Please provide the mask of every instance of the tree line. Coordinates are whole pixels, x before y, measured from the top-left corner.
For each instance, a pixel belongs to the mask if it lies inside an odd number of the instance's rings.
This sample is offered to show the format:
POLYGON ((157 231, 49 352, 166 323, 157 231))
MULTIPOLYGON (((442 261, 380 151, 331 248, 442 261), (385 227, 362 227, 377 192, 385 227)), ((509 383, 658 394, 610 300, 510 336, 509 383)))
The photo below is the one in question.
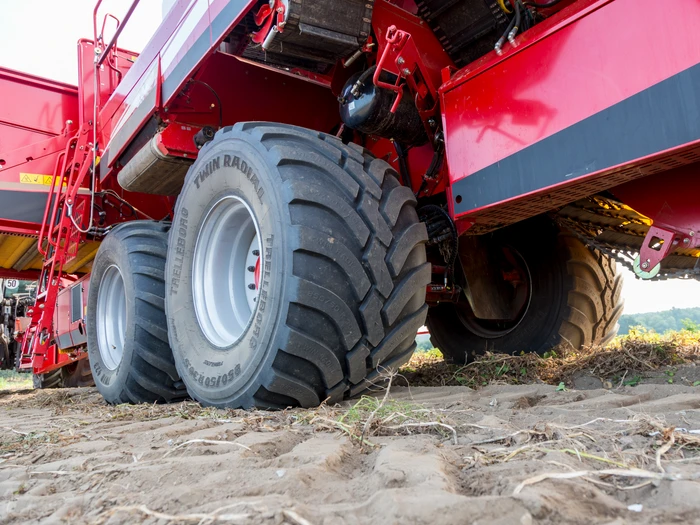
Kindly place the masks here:
POLYGON ((630 314, 622 315, 619 321, 620 329, 618 334, 623 335, 629 332, 630 327, 638 326, 642 326, 648 329, 652 329, 658 333, 662 334, 670 330, 675 331, 684 329, 697 330, 700 328, 700 308, 671 308, 673 309, 663 311, 638 314, 630 314))

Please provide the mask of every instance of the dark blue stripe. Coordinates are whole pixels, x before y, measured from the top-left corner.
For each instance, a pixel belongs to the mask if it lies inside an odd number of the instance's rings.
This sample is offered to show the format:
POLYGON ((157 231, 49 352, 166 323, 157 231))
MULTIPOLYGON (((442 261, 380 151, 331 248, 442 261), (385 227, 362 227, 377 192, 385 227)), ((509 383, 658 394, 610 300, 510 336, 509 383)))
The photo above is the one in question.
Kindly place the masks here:
POLYGON ((524 149, 453 184, 454 209, 456 214, 460 214, 571 180, 668 149, 700 139, 700 63, 524 149), (456 202, 457 196, 461 196, 460 203, 456 202))
POLYGON ((28 222, 33 223, 42 223, 48 194, 49 187, 46 185, 46 191, 31 192, 8 190, 0 190, 0 218, 4 219, 28 222))

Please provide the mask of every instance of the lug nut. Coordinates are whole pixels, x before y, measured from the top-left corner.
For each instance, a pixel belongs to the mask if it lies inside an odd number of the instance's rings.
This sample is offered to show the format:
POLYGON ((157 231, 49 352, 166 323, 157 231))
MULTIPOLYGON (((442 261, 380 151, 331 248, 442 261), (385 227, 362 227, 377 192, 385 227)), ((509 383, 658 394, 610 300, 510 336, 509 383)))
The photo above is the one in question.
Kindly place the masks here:
POLYGON ((248 285, 248 288, 252 290, 255 290, 255 284, 252 283, 248 285))
POLYGON ((253 272, 255 271, 255 267, 253 266, 248 266, 247 269, 249 272, 253 272))
POLYGON ((252 255, 257 256, 259 256, 260 255, 260 251, 256 249, 252 251, 252 255))

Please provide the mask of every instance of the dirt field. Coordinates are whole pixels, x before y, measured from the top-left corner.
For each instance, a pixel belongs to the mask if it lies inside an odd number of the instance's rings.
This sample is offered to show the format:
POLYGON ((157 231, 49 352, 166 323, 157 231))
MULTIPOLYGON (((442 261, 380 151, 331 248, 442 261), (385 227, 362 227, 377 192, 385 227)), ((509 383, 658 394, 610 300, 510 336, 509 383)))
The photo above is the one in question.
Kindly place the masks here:
POLYGON ((203 409, 192 402, 168 406, 106 406, 95 389, 7 392, 0 394, 0 523, 257 523, 322 524, 365 523, 485 524, 578 523, 700 523, 700 433, 688 432, 700 428, 700 388, 678 384, 646 384, 609 389, 564 390, 548 384, 491 385, 476 391, 463 387, 392 387, 390 392, 337 407, 269 413, 203 409))

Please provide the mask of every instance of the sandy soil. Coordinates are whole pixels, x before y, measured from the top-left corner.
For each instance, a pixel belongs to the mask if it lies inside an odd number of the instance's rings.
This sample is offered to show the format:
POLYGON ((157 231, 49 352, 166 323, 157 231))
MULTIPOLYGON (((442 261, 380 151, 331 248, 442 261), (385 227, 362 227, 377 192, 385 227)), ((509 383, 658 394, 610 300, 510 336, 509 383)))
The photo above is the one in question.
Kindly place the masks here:
POLYGON ((292 524, 409 523, 424 524, 700 523, 700 436, 686 431, 700 428, 700 388, 680 385, 642 385, 632 388, 558 391, 550 385, 492 385, 475 392, 465 387, 393 388, 388 402, 394 413, 353 414, 352 404, 313 411, 295 410, 272 414, 202 409, 193 403, 159 407, 107 407, 94 389, 0 393, 0 523, 288 523, 292 524), (347 432, 359 437, 367 425, 363 446, 347 432))

